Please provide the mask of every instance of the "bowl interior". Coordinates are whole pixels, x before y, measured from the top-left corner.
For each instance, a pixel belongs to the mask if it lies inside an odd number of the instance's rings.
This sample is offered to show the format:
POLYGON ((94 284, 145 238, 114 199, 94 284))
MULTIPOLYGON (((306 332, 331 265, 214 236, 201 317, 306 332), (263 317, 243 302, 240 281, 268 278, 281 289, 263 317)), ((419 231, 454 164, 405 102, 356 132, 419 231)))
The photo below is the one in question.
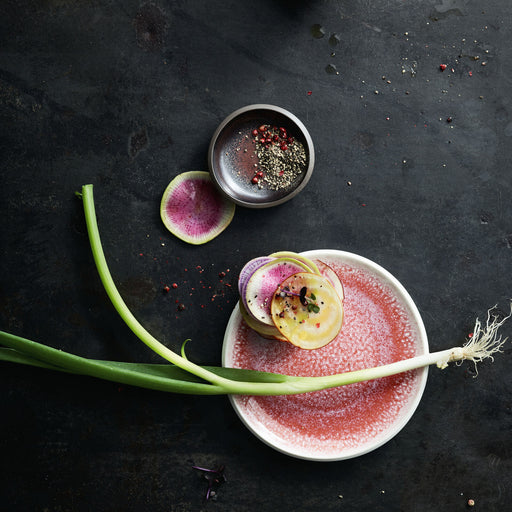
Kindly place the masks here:
POLYGON ((213 137, 210 145, 208 157, 210 170, 213 179, 223 194, 236 203, 242 206, 257 208, 273 206, 283 203, 298 194, 306 184, 310 177, 313 167, 314 158, 312 142, 307 131, 300 121, 291 114, 277 107, 256 106, 246 109, 241 109, 230 116, 220 125, 213 137), (304 171, 296 176, 289 185, 278 190, 273 190, 265 186, 260 188, 251 181, 255 174, 255 165, 258 161, 255 151, 255 143, 252 131, 262 125, 268 125, 286 128, 288 134, 303 145, 306 153, 306 163, 304 171))

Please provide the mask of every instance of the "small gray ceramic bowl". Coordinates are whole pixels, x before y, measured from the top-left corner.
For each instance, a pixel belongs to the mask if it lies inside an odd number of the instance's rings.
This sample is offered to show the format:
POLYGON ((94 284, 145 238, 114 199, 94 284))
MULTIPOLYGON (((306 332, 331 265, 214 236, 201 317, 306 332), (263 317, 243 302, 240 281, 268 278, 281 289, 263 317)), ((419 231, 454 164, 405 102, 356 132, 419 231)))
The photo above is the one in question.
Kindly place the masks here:
POLYGON ((219 126, 212 137, 208 152, 208 164, 212 179, 222 193, 229 199, 238 205, 250 208, 266 208, 281 204, 295 197, 308 183, 314 168, 314 149, 312 140, 303 123, 293 114, 280 107, 264 104, 254 104, 239 109, 228 116, 219 126), (262 125, 284 127, 288 136, 301 143, 305 149, 306 161, 303 171, 294 178, 288 186, 274 190, 268 187, 263 179, 260 187, 251 181, 254 176, 257 161, 253 131, 262 125))

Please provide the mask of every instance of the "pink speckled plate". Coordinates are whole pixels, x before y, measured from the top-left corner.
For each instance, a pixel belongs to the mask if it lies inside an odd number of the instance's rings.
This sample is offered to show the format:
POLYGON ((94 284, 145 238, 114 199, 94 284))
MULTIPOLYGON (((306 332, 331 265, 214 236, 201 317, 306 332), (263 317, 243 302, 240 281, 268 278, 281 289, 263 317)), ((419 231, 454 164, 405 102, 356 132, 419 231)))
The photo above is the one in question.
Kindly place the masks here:
MULTIPOLYGON (((428 352, 428 340, 420 314, 407 291, 389 272, 366 258, 351 253, 334 250, 316 250, 303 253, 308 257, 325 263, 335 270, 343 283, 345 316, 342 330, 335 340, 323 348, 310 351, 297 348, 287 343, 264 339, 246 326, 236 306, 226 329, 223 347, 223 365, 227 367, 244 368, 294 375, 314 376, 338 373, 382 365, 428 352)), ((381 446, 397 434, 406 424, 419 404, 426 382, 428 369, 424 368, 391 377, 300 395, 267 397, 247 396, 230 396, 232 405, 244 424, 260 439, 277 450, 297 458, 320 461, 342 460, 362 455, 381 446)))

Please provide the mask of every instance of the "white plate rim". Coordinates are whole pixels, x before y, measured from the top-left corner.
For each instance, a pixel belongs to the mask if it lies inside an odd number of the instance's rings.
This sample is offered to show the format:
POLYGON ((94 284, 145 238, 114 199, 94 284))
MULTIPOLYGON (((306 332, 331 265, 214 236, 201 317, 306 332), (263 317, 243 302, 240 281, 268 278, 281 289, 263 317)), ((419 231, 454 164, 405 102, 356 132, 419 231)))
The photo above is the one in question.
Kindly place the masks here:
MULTIPOLYGON (((262 428, 258 429, 256 425, 246 416, 236 400, 236 396, 230 395, 229 400, 236 413, 244 425, 260 440, 277 451, 298 459, 322 462, 337 461, 358 457, 375 450, 387 443, 401 431, 413 416, 422 398, 426 385, 428 374, 428 366, 418 370, 418 382, 414 398, 409 402, 407 412, 400 416, 400 421, 394 422, 386 435, 381 436, 372 443, 367 443, 360 449, 356 448, 344 450, 340 453, 329 455, 323 455, 306 453, 298 449, 294 450, 285 448, 279 444, 279 438, 262 428)), ((299 254, 311 258, 320 258, 325 257, 338 258, 347 264, 354 263, 358 266, 366 267, 379 277, 387 284, 398 292, 405 305, 412 314, 412 322, 419 334, 417 342, 418 355, 429 352, 428 338, 422 318, 416 305, 406 288, 387 270, 370 259, 351 252, 333 249, 307 250, 299 254)), ((225 332, 222 349, 222 365, 226 367, 230 353, 232 340, 230 334, 241 316, 237 303, 230 316, 225 332)))

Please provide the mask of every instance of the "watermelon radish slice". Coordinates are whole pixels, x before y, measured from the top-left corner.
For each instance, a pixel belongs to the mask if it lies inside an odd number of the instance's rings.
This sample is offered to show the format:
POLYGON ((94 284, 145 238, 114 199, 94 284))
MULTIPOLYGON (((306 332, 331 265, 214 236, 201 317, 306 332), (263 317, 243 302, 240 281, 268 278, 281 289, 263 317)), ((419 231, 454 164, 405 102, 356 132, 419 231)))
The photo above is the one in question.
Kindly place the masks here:
POLYGON ((248 313, 261 322, 268 325, 274 325, 271 314, 270 307, 274 293, 275 293, 280 283, 290 276, 299 272, 311 272, 307 265, 291 258, 277 258, 260 267, 252 274, 247 283, 245 295, 245 302, 248 313))
POLYGON ((344 289, 342 284, 338 276, 334 270, 330 266, 325 263, 321 261, 317 261, 317 264, 320 271, 320 274, 328 278, 328 279, 333 286, 341 300, 343 303, 344 297, 344 289))
POLYGON ((310 271, 317 274, 320 274, 320 271, 318 267, 315 262, 308 258, 300 254, 290 251, 279 251, 270 255, 270 257, 285 257, 292 258, 301 262, 305 264, 309 267, 310 271))
POLYGON ((239 305, 239 309, 242 317, 248 326, 250 328, 256 332, 264 338, 278 340, 287 342, 288 340, 282 336, 278 329, 273 325, 269 325, 265 324, 254 318, 248 313, 246 309, 240 300, 239 305))
POLYGON ((343 306, 337 292, 326 277, 311 273, 298 273, 289 277, 280 284, 279 289, 273 296, 271 303, 271 310, 272 318, 279 332, 292 344, 303 349, 318 349, 330 343, 340 332, 343 322, 343 306))
POLYGON ((213 183, 208 172, 200 171, 188 171, 175 177, 166 188, 161 201, 160 212, 163 223, 170 232, 185 242, 196 245, 204 244, 219 235, 230 223, 233 218, 235 210, 235 204, 223 197, 213 183))
POLYGON ((241 301, 247 310, 246 293, 247 283, 254 272, 259 268, 265 264, 270 262, 275 258, 264 256, 258 257, 251 260, 244 266, 240 272, 239 277, 238 285, 239 293, 241 301))

